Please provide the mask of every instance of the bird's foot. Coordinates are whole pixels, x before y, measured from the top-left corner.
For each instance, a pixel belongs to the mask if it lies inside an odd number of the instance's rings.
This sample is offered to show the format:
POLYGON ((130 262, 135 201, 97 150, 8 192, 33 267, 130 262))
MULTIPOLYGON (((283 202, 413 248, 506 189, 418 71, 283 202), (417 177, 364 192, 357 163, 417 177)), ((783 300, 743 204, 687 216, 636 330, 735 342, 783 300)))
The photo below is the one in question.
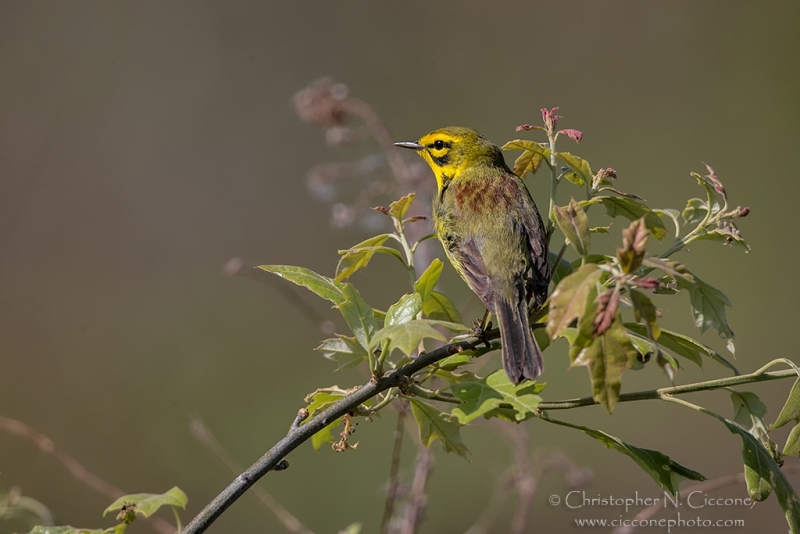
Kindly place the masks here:
POLYGON ((487 338, 486 334, 491 329, 492 325, 491 321, 488 318, 489 313, 487 310, 482 319, 474 319, 470 333, 477 338, 488 348, 490 348, 490 342, 487 338))

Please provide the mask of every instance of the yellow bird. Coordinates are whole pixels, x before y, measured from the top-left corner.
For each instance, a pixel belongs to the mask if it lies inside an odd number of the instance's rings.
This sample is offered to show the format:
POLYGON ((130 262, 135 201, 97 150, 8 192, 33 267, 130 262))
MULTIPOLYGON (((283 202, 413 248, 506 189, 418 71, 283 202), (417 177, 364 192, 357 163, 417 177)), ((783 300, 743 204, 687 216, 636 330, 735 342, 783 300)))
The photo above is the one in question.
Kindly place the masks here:
POLYGON ((547 298, 550 276, 546 231, 536 205, 522 180, 509 169, 499 148, 473 129, 461 127, 447 127, 432 132, 415 141, 395 143, 396 146, 416 150, 433 170, 437 184, 437 193, 432 201, 435 230, 451 263, 465 281, 497 319, 501 336, 503 366, 510 380, 515 384, 539 376, 543 369, 543 357, 530 328, 529 313, 541 307, 547 298))

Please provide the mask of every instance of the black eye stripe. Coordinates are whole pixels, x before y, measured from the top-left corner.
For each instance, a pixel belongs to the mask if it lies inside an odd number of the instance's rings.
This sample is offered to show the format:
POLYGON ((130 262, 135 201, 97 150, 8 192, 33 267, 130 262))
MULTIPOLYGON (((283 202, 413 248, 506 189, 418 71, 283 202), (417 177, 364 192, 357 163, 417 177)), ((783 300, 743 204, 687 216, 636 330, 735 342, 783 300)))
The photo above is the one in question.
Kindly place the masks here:
POLYGON ((426 148, 437 150, 442 150, 446 148, 448 149, 452 146, 450 142, 448 142, 440 140, 435 140, 434 142, 427 145, 426 144, 426 148))

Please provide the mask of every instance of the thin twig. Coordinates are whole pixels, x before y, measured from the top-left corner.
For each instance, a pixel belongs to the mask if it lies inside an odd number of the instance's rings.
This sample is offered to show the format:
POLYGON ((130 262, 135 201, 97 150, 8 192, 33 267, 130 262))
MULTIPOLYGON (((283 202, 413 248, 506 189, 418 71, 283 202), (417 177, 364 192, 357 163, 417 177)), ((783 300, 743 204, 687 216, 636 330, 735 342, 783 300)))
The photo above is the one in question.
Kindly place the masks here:
MULTIPOLYGON (((192 434, 211 451, 213 455, 234 474, 241 472, 242 468, 230 455, 200 417, 192 416, 190 424, 192 434)), ((289 532, 300 534, 314 534, 265 490, 259 486, 254 486, 253 491, 255 495, 273 514, 289 532)), ((297 414, 299 419, 302 414, 297 414)))
MULTIPOLYGON (((97 492, 106 496, 110 499, 115 500, 127 493, 112 485, 88 470, 75 458, 57 447, 53 441, 45 435, 38 432, 23 422, 0 415, 0 428, 8 433, 31 442, 39 448, 43 453, 51 455, 78 481, 97 492)), ((175 527, 160 517, 148 517, 148 522, 155 531, 164 534, 174 534, 175 527)))
POLYGON ((389 522, 394 512, 394 505, 398 496, 399 482, 398 472, 399 468, 401 451, 404 434, 404 422, 408 409, 408 402, 401 400, 398 405, 398 410, 397 423, 394 435, 394 441, 391 462, 389 482, 381 525, 380 531, 386 534, 389 522))
POLYGON ((434 463, 434 458, 432 452, 422 444, 419 444, 413 480, 407 501, 402 522, 398 530, 398 534, 414 534, 417 530, 427 508, 428 501, 426 492, 426 488, 429 475, 434 463))
MULTIPOLYGON (((794 377, 798 376, 794 369, 771 372, 757 371, 753 373, 695 383, 679 386, 673 386, 656 389, 620 394, 618 402, 625 402, 645 400, 657 400, 666 396, 712 390, 740 385, 794 377)), ((537 406, 541 410, 557 410, 568 409, 599 404, 591 397, 583 397, 581 398, 549 402, 542 402, 537 406)))

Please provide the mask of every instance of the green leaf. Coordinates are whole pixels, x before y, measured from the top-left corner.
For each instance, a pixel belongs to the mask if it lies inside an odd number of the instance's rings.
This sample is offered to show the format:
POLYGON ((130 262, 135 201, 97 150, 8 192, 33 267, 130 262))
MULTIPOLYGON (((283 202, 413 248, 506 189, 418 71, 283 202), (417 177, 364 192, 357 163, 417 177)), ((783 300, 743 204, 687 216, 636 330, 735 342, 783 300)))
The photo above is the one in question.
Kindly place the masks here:
POLYGON ((378 331, 372 339, 371 349, 379 346, 382 341, 389 339, 389 343, 385 350, 389 352, 396 348, 409 357, 418 347, 421 341, 428 338, 446 341, 446 337, 433 327, 440 326, 455 331, 466 331, 470 329, 464 325, 445 321, 425 319, 416 319, 408 322, 386 327, 378 331))
POLYGON ((322 298, 330 301, 337 305, 345 301, 345 297, 342 291, 344 285, 331 279, 318 274, 306 268, 293 266, 279 265, 260 265, 258 268, 275 274, 295 284, 306 288, 313 292, 322 298))
POLYGON ((443 267, 443 262, 436 257, 415 283, 414 287, 415 291, 421 295, 423 303, 426 303, 431 296, 440 277, 443 267))
POLYGON ((655 306, 651 300, 643 293, 634 289, 630 289, 629 293, 630 299, 634 307, 635 317, 637 321, 645 325, 648 337, 654 341, 658 341, 661 331, 657 321, 657 311, 655 306))
POLYGON ((800 534, 800 499, 775 460, 772 453, 754 436, 738 424, 714 412, 679 399, 667 399, 677 403, 686 406, 717 419, 723 423, 731 433, 739 435, 743 443, 742 455, 744 462, 744 472, 749 494, 754 500, 762 500, 768 496, 765 492, 765 484, 774 491, 790 528, 791 534, 800 534))
POLYGON ((337 337, 324 340, 315 350, 319 350, 324 357, 337 363, 337 370, 353 368, 362 362, 368 360, 368 354, 355 337, 347 337, 336 333, 337 337))
POLYGON ((800 500, 778 465, 772 455, 757 438, 737 424, 729 420, 723 418, 726 426, 731 432, 739 435, 743 442, 743 449, 742 453, 745 470, 745 477, 750 497, 757 501, 764 500, 769 496, 770 490, 774 490, 793 533, 800 533, 800 500))
POLYGON ((595 311, 597 307, 597 286, 604 273, 594 264, 587 264, 562 280, 556 288, 551 297, 547 326, 547 332, 552 340, 562 336, 565 329, 570 326, 573 321, 578 320, 578 333, 575 342, 582 346, 591 339, 594 328, 595 311))
POLYGON ((341 421, 341 417, 331 424, 325 427, 321 430, 313 435, 312 436, 311 441, 313 449, 317 451, 321 449, 323 445, 330 445, 334 440, 332 432, 332 428, 338 426, 341 421))
POLYGON ((552 267, 558 256, 555 252, 549 252, 549 261, 553 272, 552 277, 552 281, 555 287, 567 276, 571 274, 574 270, 572 263, 562 257, 559 261, 558 265, 554 268, 552 267))
MULTIPOLYGON (((550 149, 545 145, 533 141, 517 139, 504 144, 501 148, 504 150, 523 150, 531 152, 531 160, 533 160, 536 155, 542 158, 538 161, 544 161, 550 168, 550 149)), ((521 177, 524 175, 517 173, 518 166, 516 162, 514 168, 516 174, 521 177)), ((519 162, 525 154, 516 160, 519 162)), ((520 167, 523 165, 520 162, 520 167)))
POLYGON ((424 446, 429 448, 434 441, 439 440, 442 444, 446 452, 456 452, 466 459, 469 453, 460 436, 460 429, 463 425, 456 421, 453 416, 441 412, 435 407, 416 398, 407 398, 412 408, 412 413, 418 425, 420 433, 420 441, 424 446))
POLYGON ((584 206, 594 204, 600 202, 605 206, 607 213, 610 217, 617 217, 621 216, 633 221, 644 217, 646 227, 648 228, 653 236, 660 240, 667 234, 666 228, 658 215, 654 212, 644 203, 630 198, 600 195, 589 200, 580 202, 584 206))
POLYGON ((389 214, 393 217, 398 220, 402 220, 413 202, 415 198, 415 193, 409 193, 409 194, 391 203, 389 209, 389 214))
POLYGON ((541 154, 529 150, 525 150, 515 161, 513 168, 513 173, 522 178, 529 172, 534 175, 542 163, 543 157, 541 154))
POLYGON ((667 216, 673 221, 675 228, 675 239, 678 239, 680 235, 680 222, 678 218, 681 214, 677 210, 668 208, 666 209, 653 209, 654 212, 661 217, 667 216))
POLYGON ((614 263, 616 258, 612 256, 600 254, 591 254, 584 258, 578 259, 573 262, 573 268, 579 267, 586 263, 590 263, 600 265, 614 263))
POLYGON ((618 315, 609 328, 578 353, 572 364, 574 366, 583 365, 588 367, 592 384, 594 400, 606 407, 610 414, 618 401, 621 384, 621 377, 624 371, 636 363, 637 354, 618 315))
POLYGON ((558 152, 554 155, 568 166, 569 166, 578 178, 580 178, 580 184, 576 180, 572 180, 576 185, 583 186, 588 183, 590 185, 593 181, 593 175, 590 167, 587 161, 583 159, 566 152, 558 152))
POLYGON ((570 170, 563 174, 563 178, 576 185, 580 187, 585 187, 585 182, 583 178, 575 172, 570 170))
POLYGON ((303 400, 309 405, 305 406, 309 413, 309 417, 313 417, 317 412, 325 410, 348 394, 348 391, 335 385, 327 388, 320 388, 307 395, 303 400))
MULTIPOLYGON (((706 176, 702 176, 695 172, 691 172, 690 175, 696 179, 699 185, 705 186, 708 198, 714 199, 715 205, 718 201, 717 194, 722 197, 727 205, 727 196, 724 188, 711 167, 707 165, 706 166, 710 174, 706 176)), ((714 211, 712 206, 712 208, 712 214, 714 211)))
POLYGON ((789 435, 782 451, 782 455, 787 456, 793 456, 800 457, 800 425, 795 425, 789 435))
POLYGON ((683 278, 689 282, 694 282, 694 278, 682 263, 664 258, 650 256, 646 256, 642 261, 643 265, 651 268, 660 270, 664 273, 676 279, 679 278, 683 278))
POLYGON ((692 282, 684 278, 677 278, 678 288, 689 291, 693 318, 697 327, 702 333, 710 327, 715 328, 721 337, 727 341, 727 347, 731 354, 735 352, 733 341, 734 335, 727 322, 725 307, 731 307, 729 299, 720 291, 693 275, 694 281, 692 282))
POLYGON ((672 495, 678 494, 680 481, 687 479, 701 481, 706 479, 703 475, 676 462, 666 455, 658 451, 641 448, 631 445, 602 431, 553 419, 548 417, 544 420, 552 423, 576 429, 601 442, 608 448, 614 449, 628 456, 636 462, 659 486, 672 495))
MULTIPOLYGON (((703 363, 702 357, 708 357, 720 364, 725 366, 732 370, 736 375, 740 374, 736 367, 725 358, 713 349, 687 336, 669 330, 661 329, 661 333, 658 340, 660 346, 669 350, 678 355, 688 359, 702 367, 703 363)), ((626 323, 625 327, 632 332, 645 336, 647 333, 645 327, 637 323, 626 323)))
POLYGON ((527 382, 517 385, 511 383, 504 371, 500 369, 478 381, 467 381, 452 385, 450 390, 463 402, 453 409, 452 413, 462 424, 466 424, 479 417, 487 415, 491 411, 501 407, 501 404, 508 404, 513 412, 513 419, 519 422, 534 416, 536 410, 541 398, 538 394, 544 388, 544 384, 538 384, 534 382, 527 382))
MULTIPOLYGON (((641 335, 635 334, 629 330, 628 331, 629 339, 639 355, 637 358, 637 363, 630 369, 638 370, 643 368, 646 357, 655 353, 655 345, 653 341, 641 335)), ((677 361, 675 367, 678 368, 677 361)))
POLYGON ((541 351, 545 350, 551 345, 553 341, 546 332, 546 328, 542 328, 542 323, 538 322, 536 327, 534 328, 533 333, 535 340, 541 351))
POLYGON ((419 293, 415 293, 411 294, 407 294, 400 298, 398 302, 388 308, 385 320, 385 326, 387 327, 406 323, 416 318, 418 313, 422 312, 422 299, 419 293))
POLYGON ((136 513, 140 514, 146 518, 152 516, 161 506, 185 507, 188 501, 186 494, 176 486, 162 494, 155 494, 145 493, 126 495, 119 498, 106 508, 102 515, 121 510, 123 506, 134 504, 136 513))
POLYGON ((696 239, 710 240, 720 242, 724 244, 736 244, 743 248, 746 252, 750 252, 751 248, 742 237, 737 227, 731 221, 725 220, 717 223, 716 227, 706 229, 698 233, 696 239))
POLYGON ((342 256, 340 259, 336 269, 337 274, 336 281, 340 282, 345 281, 353 274, 359 270, 365 268, 375 253, 380 252, 396 255, 395 256, 405 265, 402 255, 395 249, 380 246, 390 238, 390 234, 382 234, 370 238, 346 250, 339 250, 338 253, 342 256))
POLYGON ((423 313, 431 319, 438 320, 442 320, 457 323, 463 322, 460 314, 450 299, 445 295, 436 291, 432 291, 428 299, 424 302, 423 309, 423 313))
POLYGON ((398 221, 402 221, 413 202, 416 195, 412 192, 391 203, 389 209, 389 215, 398 220, 398 221))
POLYGON ((611 226, 611 224, 610 224, 606 226, 594 227, 589 228, 589 232, 591 233, 604 234, 608 234, 610 230, 611 226))
POLYGON ((361 523, 354 523, 344 528, 344 529, 340 530, 338 534, 360 534, 362 529, 361 523))
POLYGON ((690 198, 688 201, 686 206, 681 214, 685 224, 695 225, 701 222, 705 217, 708 211, 708 201, 697 198, 690 198))
MULTIPOLYGON (((309 413, 309 417, 313 417, 317 413, 326 409, 343 398, 349 392, 334 385, 328 388, 320 388, 307 395, 304 400, 309 405, 305 406, 309 413)), ((315 450, 319 450, 323 445, 331 443, 334 440, 330 430, 339 424, 341 417, 312 436, 312 445, 315 450)))
POLYGON ((731 391, 731 399, 734 410, 734 421, 756 437, 764 444, 774 449, 768 436, 768 430, 764 419, 767 413, 767 408, 755 393, 747 392, 731 391))
POLYGON ((353 285, 349 283, 343 286, 342 290, 345 300, 337 306, 354 335, 364 349, 369 350, 372 337, 377 329, 377 323, 373 310, 363 299, 353 285))
POLYGON ((788 397, 782 409, 771 428, 779 428, 791 421, 800 422, 800 378, 797 379, 791 389, 788 397))
POLYGON ((590 246, 589 224, 588 219, 583 209, 573 198, 567 207, 554 206, 555 221, 569 242, 578 252, 583 257, 587 256, 590 246))

